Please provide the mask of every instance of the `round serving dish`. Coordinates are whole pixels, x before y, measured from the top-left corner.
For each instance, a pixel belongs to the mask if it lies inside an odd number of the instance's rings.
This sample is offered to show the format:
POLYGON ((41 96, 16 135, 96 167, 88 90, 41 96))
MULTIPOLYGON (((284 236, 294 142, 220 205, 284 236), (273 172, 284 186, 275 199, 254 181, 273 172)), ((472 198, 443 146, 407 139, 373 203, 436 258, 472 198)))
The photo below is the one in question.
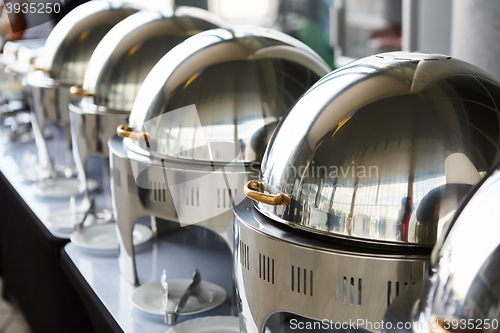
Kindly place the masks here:
POLYGON ((113 208, 120 235, 120 269, 125 278, 132 283, 138 283, 130 237, 135 220, 142 215, 151 215, 186 225, 196 223, 211 229, 221 235, 232 248, 232 205, 244 198, 241 188, 252 173, 254 179, 270 135, 283 115, 304 92, 330 70, 325 62, 305 45, 288 36, 273 30, 249 27, 230 29, 215 29, 195 35, 174 48, 160 60, 147 76, 136 98, 129 122, 119 127, 118 134, 123 137, 110 140, 110 151, 113 182, 113 208))
POLYGON ((273 135, 263 160, 261 182, 250 183, 245 191, 256 198, 255 206, 263 214, 276 220, 302 230, 371 246, 433 247, 443 228, 451 219, 461 200, 491 167, 498 158, 499 139, 500 135, 497 104, 500 86, 490 75, 467 63, 447 56, 397 52, 368 57, 345 66, 324 77, 301 98, 285 117, 273 135))

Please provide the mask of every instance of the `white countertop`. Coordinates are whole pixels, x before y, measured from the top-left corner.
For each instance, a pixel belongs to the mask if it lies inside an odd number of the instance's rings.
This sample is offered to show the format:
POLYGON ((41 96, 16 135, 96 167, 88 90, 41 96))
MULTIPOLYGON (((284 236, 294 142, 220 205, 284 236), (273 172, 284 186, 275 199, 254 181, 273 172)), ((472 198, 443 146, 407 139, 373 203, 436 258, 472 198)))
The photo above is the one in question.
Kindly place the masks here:
MULTIPOLYGON (((199 268, 203 280, 214 283, 225 289, 227 296, 226 302, 211 310, 190 316, 179 316, 177 323, 199 317, 225 315, 237 315, 236 308, 230 306, 232 278, 232 254, 224 240, 211 231, 198 226, 189 226, 169 234, 161 236, 159 240, 151 240, 136 250, 136 260, 139 279, 142 284, 159 281, 162 270, 166 267, 169 279, 182 278, 191 279, 194 269, 199 268)), ((124 332, 130 333, 149 332, 165 333, 171 326, 164 324, 162 316, 145 313, 133 307, 130 296, 136 287, 130 284, 121 277, 118 266, 117 251, 102 252, 83 249, 69 242, 65 247, 65 251, 79 272, 108 311, 124 332)), ((54 237, 68 240, 70 232, 50 228, 47 222, 47 218, 51 212, 69 207, 69 198, 46 199, 35 196, 30 187, 32 183, 25 180, 22 163, 24 155, 37 153, 34 140, 10 143, 6 137, 0 137, 0 170, 14 188, 41 222, 54 237)), ((281 325, 279 315, 272 315, 267 324, 273 333, 298 332, 306 332, 301 330, 292 330, 289 325, 281 325)), ((307 332, 325 332, 329 330, 307 330, 307 332)), ((144 216, 144 221, 140 219, 140 223, 147 222, 148 218, 144 216)), ((105 199, 97 196, 96 201, 105 199)), ((83 198, 79 196, 77 203, 83 198)))
MULTIPOLYGON (((40 221, 46 226, 48 231, 55 237, 65 239, 69 239, 70 231, 66 231, 59 229, 51 229, 47 223, 47 218, 51 212, 63 209, 69 207, 69 198, 53 199, 42 198, 34 195, 31 189, 32 182, 26 180, 22 170, 26 170, 26 166, 23 166, 22 160, 31 154, 36 154, 36 148, 34 139, 26 142, 11 142, 5 137, 0 137, 0 170, 17 192, 23 199, 40 221)), ((80 196, 77 200, 77 203, 84 197, 80 196)))
MULTIPOLYGON (((195 269, 199 269, 203 280, 214 283, 224 288, 227 294, 226 302, 215 308, 197 315, 179 316, 177 323, 190 319, 202 316, 231 315, 230 299, 231 291, 232 263, 232 254, 223 240, 212 232, 196 226, 191 226, 163 236, 157 241, 152 241, 140 247, 136 254, 137 267, 139 278, 142 284, 159 281, 162 270, 166 268, 168 277, 172 279, 179 278, 185 278, 190 279, 195 269)), ((84 278, 124 332, 130 333, 149 332, 166 332, 170 326, 163 323, 163 316, 145 313, 135 308, 130 301, 130 296, 136 287, 129 283, 120 276, 116 252, 105 255, 101 252, 90 251, 82 249, 69 242, 65 247, 66 252, 84 278)))

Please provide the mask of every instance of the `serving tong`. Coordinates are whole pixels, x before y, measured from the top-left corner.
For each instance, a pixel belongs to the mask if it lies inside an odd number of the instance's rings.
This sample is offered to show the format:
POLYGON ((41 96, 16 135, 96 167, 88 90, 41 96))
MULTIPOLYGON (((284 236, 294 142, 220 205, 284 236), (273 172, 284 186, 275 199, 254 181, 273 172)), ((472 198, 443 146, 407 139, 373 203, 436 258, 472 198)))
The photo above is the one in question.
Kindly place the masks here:
POLYGON ((165 324, 172 325, 176 322, 178 316, 182 311, 186 304, 190 296, 199 296, 200 291, 201 279, 201 275, 198 269, 195 269, 191 282, 179 300, 176 306, 174 311, 168 311, 168 285, 166 273, 164 269, 161 278, 161 284, 164 291, 165 306, 165 310, 164 319, 165 324))
POLYGON ((74 230, 78 231, 82 229, 83 225, 86 220, 88 216, 92 211, 95 205, 95 201, 94 197, 91 193, 89 196, 84 199, 84 204, 88 206, 88 207, 85 212, 82 219, 79 221, 77 219, 77 209, 75 201, 75 197, 73 195, 70 199, 70 208, 72 212, 72 221, 74 226, 74 230))

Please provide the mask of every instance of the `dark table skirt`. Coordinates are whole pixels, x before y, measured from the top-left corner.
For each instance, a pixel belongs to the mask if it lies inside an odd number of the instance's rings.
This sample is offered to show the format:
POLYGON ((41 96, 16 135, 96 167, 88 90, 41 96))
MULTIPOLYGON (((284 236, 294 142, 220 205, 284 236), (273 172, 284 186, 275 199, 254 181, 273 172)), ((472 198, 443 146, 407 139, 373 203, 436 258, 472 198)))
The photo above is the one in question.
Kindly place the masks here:
POLYGON ((0 172, 0 254, 4 284, 3 295, 14 302, 24 314, 30 327, 35 333, 80 332, 91 332, 95 331, 88 314, 78 294, 61 268, 61 250, 68 240, 55 237, 50 233, 0 172))

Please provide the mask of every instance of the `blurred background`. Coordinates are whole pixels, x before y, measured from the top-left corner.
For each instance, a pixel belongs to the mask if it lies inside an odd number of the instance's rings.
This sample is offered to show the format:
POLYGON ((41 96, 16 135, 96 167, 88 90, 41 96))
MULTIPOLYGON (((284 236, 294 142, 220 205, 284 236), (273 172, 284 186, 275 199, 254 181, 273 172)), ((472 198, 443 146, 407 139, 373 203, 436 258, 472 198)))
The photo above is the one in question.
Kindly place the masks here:
MULTIPOLYGON (((500 67, 495 57, 500 51, 500 1, 494 0, 308 0, 164 0, 176 5, 187 5, 207 9, 221 16, 230 23, 237 24, 265 26, 280 30, 304 42, 320 55, 335 69, 355 59, 382 52, 400 50, 447 54, 472 63, 500 78, 500 67)), ((2 28, 0 33, 3 40, 38 38, 46 36, 50 33, 52 26, 66 13, 86 0, 61 0, 63 11, 58 15, 52 17, 48 14, 24 14, 15 16, 9 15, 14 27, 24 30, 23 34, 9 34, 9 18, 2 3, 2 28)), ((9 3, 24 3, 29 1, 15 0, 9 3)), ((42 0, 37 2, 50 2, 55 0, 42 0)))

